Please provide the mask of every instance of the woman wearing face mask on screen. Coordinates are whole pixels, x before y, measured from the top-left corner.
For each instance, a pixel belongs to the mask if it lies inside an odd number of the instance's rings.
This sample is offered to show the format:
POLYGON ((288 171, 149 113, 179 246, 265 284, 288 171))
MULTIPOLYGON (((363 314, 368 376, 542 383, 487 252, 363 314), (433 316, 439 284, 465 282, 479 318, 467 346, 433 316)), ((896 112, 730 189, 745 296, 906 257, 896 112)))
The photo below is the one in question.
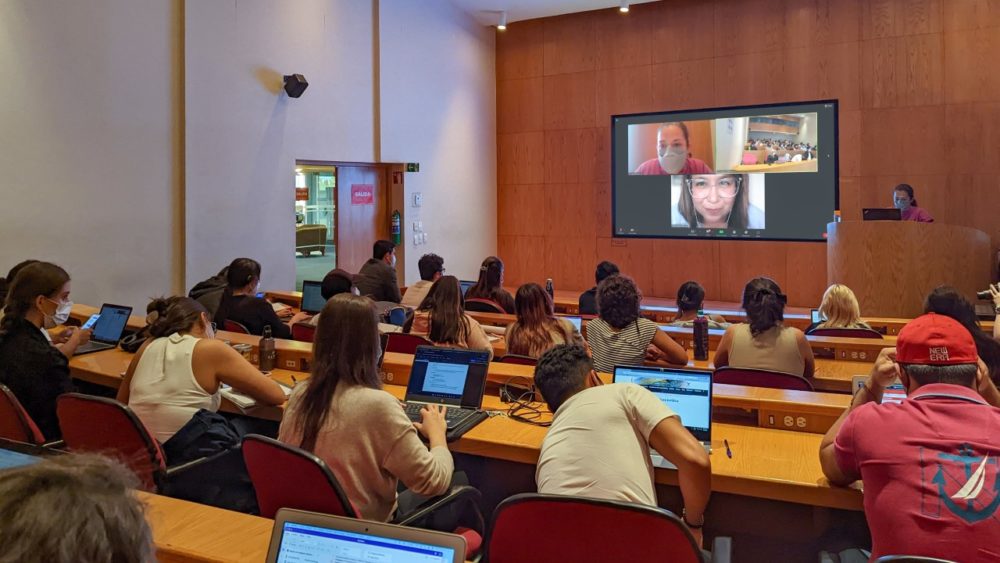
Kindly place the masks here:
POLYGON ((676 227, 733 229, 737 230, 752 229, 761 229, 765 228, 764 211, 749 202, 749 176, 745 174, 705 174, 701 175, 687 175, 682 180, 679 200, 672 208, 672 226, 676 227))
POLYGON ((687 126, 682 122, 665 123, 657 130, 657 158, 645 161, 634 171, 633 175, 708 174, 713 172, 703 160, 691 157, 689 153, 690 137, 687 126))
POLYGON ((928 222, 934 222, 933 217, 924 209, 917 206, 913 188, 907 184, 899 184, 894 189, 893 194, 894 206, 901 211, 901 219, 905 221, 928 222))

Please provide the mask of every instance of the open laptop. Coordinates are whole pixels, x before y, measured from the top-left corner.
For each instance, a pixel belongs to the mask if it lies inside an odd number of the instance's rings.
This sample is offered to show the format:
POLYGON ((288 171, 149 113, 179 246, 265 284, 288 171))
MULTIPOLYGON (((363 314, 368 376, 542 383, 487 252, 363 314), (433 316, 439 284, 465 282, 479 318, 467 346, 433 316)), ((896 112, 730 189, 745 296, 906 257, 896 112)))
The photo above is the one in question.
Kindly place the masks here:
POLYGON ((477 283, 476 281, 460 280, 460 287, 463 297, 464 297, 469 288, 473 286, 477 283))
POLYGON ((453 441, 489 416, 480 409, 482 403, 489 364, 489 353, 484 351, 428 346, 418 346, 416 351, 406 393, 404 409, 412 421, 421 421, 420 411, 425 404, 440 404, 448 407, 446 415, 447 427, 446 439, 453 441))
POLYGON ((582 317, 580 316, 564 315, 560 317, 569 321, 574 325, 578 332, 582 330, 582 317))
POLYGON ((894 208, 863 208, 862 213, 862 219, 865 221, 901 221, 901 210, 894 208))
POLYGON ((817 323, 822 322, 822 318, 819 309, 811 309, 810 314, 810 322, 813 324, 817 323))
POLYGON ((78 355, 115 348, 123 335, 132 311, 131 307, 104 303, 102 307, 99 316, 93 326, 93 331, 90 341, 76 350, 74 355, 78 355))
POLYGON ((326 300, 323 298, 321 290, 322 282, 318 281, 303 281, 301 307, 301 311, 314 315, 320 312, 326 304, 326 300))
POLYGON ((290 563, 324 561, 415 563, 461 563, 465 561, 466 541, 459 535, 371 521, 282 508, 275 517, 266 563, 290 563))
MULTIPOLYGON (((712 370, 704 370, 635 366, 615 366, 613 377, 614 383, 634 383, 648 389, 673 411, 679 415, 681 422, 694 437, 702 443, 708 453, 711 453, 712 385, 712 370)), ((677 468, 655 451, 650 451, 653 465, 662 468, 677 468)))

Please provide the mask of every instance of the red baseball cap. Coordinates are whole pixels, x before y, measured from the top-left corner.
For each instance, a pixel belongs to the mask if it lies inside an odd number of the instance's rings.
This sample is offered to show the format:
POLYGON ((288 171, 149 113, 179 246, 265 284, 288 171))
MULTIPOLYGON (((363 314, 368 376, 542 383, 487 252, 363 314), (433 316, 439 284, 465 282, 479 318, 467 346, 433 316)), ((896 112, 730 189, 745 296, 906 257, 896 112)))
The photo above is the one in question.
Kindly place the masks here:
POLYGON ((978 360, 977 348, 970 332, 962 325, 950 317, 929 312, 907 323, 899 333, 896 346, 896 361, 900 363, 926 365, 945 365, 976 364, 978 360))

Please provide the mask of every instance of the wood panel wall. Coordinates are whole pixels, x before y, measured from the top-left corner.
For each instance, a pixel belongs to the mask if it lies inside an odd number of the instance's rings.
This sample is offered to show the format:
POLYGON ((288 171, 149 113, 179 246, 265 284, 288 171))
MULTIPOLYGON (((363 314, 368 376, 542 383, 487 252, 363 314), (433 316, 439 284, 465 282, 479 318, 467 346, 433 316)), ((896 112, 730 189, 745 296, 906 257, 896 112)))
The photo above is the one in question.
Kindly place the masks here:
POLYGON ((745 280, 762 273, 778 280, 794 305, 816 305, 826 285, 826 246, 820 243, 798 243, 611 239, 610 206, 610 118, 612 114, 835 98, 840 100, 840 202, 844 219, 859 219, 862 207, 891 206, 891 186, 904 181, 915 186, 919 202, 940 221, 979 228, 990 236, 995 253, 1000 233, 1000 78, 991 66, 1000 58, 1000 0, 669 0, 634 6, 627 16, 610 9, 514 23, 497 36, 498 204, 498 244, 509 285, 552 278, 559 289, 590 288, 595 262, 610 258, 636 279, 646 295, 673 297, 680 282, 696 278, 706 287, 708 298, 738 302, 745 280))

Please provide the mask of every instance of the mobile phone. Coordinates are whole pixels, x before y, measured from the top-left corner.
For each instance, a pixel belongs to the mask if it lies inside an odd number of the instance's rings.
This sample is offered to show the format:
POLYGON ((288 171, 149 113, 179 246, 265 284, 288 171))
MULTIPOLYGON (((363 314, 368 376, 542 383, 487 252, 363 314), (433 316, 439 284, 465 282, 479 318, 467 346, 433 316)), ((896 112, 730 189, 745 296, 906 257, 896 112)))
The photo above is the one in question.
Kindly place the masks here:
POLYGON ((259 298, 263 298, 265 297, 265 293, 263 292, 258 292, 257 294, 256 292, 256 297, 259 298))
MULTIPOLYGON (((881 404, 894 403, 901 403, 906 397, 906 390, 898 378, 883 390, 883 394, 881 404)), ((852 387, 855 393, 862 388, 867 381, 868 376, 860 375, 852 376, 852 387)))
POLYGON ((92 328, 100 318, 100 313, 94 314, 90 316, 88 320, 80 327, 84 330, 92 328))
POLYGON ((811 309, 810 314, 811 323, 818 323, 822 321, 819 310, 817 309, 811 309))

